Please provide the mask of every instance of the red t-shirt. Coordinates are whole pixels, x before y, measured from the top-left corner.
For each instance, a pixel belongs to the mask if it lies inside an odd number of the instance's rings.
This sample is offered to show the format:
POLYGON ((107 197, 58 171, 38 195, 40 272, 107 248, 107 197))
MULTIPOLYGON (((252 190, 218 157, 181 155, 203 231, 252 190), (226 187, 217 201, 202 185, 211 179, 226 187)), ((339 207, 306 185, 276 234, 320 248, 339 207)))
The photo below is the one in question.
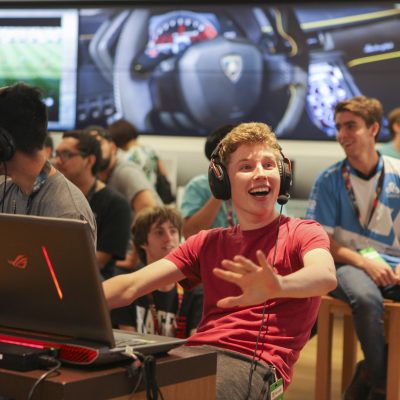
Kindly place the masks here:
MULTIPOLYGON (((236 307, 228 309, 217 308, 216 302, 223 297, 241 295, 241 290, 238 286, 218 278, 212 272, 213 268, 220 266, 223 259, 231 259, 236 255, 241 254, 257 263, 256 252, 259 248, 265 252, 268 262, 272 265, 277 233, 278 218, 270 224, 262 228, 242 232, 239 225, 232 228, 218 228, 202 232, 191 237, 178 248, 166 257, 178 267, 188 279, 181 283, 188 288, 202 282, 204 290, 203 316, 196 333, 188 339, 187 345, 211 345, 237 352, 252 357, 262 317, 263 304, 246 307, 236 307)), ((308 298, 283 298, 268 300, 263 329, 260 336, 256 359, 274 365, 287 386, 290 382, 294 364, 299 357, 299 353, 309 338, 310 331, 316 319, 320 301, 319 297, 308 298)), ((303 267, 303 257, 309 251, 318 248, 329 249, 329 238, 320 225, 314 221, 295 219, 281 216, 274 269, 279 275, 287 275, 303 267)))

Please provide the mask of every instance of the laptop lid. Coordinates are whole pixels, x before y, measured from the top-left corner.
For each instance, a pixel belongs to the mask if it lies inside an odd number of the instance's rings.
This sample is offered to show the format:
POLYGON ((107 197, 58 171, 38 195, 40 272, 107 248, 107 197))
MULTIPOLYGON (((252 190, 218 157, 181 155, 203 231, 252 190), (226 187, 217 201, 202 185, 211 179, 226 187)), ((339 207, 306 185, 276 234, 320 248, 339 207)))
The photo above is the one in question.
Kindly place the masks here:
POLYGON ((114 347, 115 343, 109 314, 101 285, 101 280, 96 261, 94 247, 90 235, 90 228, 87 222, 78 220, 7 214, 0 214, 0 323, 1 327, 98 342, 109 347, 114 347))

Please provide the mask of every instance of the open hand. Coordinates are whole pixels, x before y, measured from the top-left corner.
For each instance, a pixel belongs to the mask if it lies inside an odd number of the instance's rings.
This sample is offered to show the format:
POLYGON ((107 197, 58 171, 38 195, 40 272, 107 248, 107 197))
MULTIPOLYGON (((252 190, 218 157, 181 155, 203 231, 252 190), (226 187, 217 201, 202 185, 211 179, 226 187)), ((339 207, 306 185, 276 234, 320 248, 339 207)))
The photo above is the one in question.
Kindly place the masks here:
POLYGON ((268 299, 278 297, 281 292, 281 276, 275 273, 270 265, 262 251, 258 250, 256 254, 259 264, 259 266, 247 258, 239 255, 235 256, 232 260, 223 260, 222 263, 223 268, 215 268, 213 271, 216 276, 229 282, 236 284, 241 288, 242 292, 241 296, 233 296, 222 299, 217 302, 218 307, 224 308, 253 305, 262 303, 268 299))

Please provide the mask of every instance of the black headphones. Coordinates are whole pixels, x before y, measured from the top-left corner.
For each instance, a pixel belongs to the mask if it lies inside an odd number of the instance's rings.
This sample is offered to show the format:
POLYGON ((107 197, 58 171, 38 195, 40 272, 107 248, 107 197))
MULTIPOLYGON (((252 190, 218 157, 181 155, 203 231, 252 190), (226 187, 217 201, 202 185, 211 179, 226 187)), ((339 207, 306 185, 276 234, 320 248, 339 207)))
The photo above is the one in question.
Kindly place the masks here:
MULTIPOLYGON (((219 156, 219 152, 220 146, 217 147, 212 154, 208 171, 208 178, 211 191, 215 198, 223 200, 227 200, 231 198, 231 186, 226 168, 223 164, 219 156)), ((280 176, 280 188, 278 198, 277 200, 278 204, 283 205, 287 203, 290 197, 289 191, 292 184, 292 169, 290 160, 283 155, 282 151, 280 151, 282 158, 278 160, 278 168, 280 176)))
POLYGON ((8 161, 14 156, 16 149, 15 144, 13 138, 8 131, 1 127, 0 128, 0 162, 4 162, 8 161))

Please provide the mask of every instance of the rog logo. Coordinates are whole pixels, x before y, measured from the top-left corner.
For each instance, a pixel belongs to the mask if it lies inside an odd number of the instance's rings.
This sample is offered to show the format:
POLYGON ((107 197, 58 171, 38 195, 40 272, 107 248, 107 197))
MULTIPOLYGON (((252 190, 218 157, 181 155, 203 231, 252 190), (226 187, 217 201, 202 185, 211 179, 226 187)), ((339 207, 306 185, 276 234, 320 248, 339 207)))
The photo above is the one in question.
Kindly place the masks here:
POLYGON ((27 267, 28 263, 28 257, 24 255, 20 254, 22 255, 17 255, 17 257, 13 260, 8 260, 8 263, 13 267, 21 269, 25 269, 27 267))

